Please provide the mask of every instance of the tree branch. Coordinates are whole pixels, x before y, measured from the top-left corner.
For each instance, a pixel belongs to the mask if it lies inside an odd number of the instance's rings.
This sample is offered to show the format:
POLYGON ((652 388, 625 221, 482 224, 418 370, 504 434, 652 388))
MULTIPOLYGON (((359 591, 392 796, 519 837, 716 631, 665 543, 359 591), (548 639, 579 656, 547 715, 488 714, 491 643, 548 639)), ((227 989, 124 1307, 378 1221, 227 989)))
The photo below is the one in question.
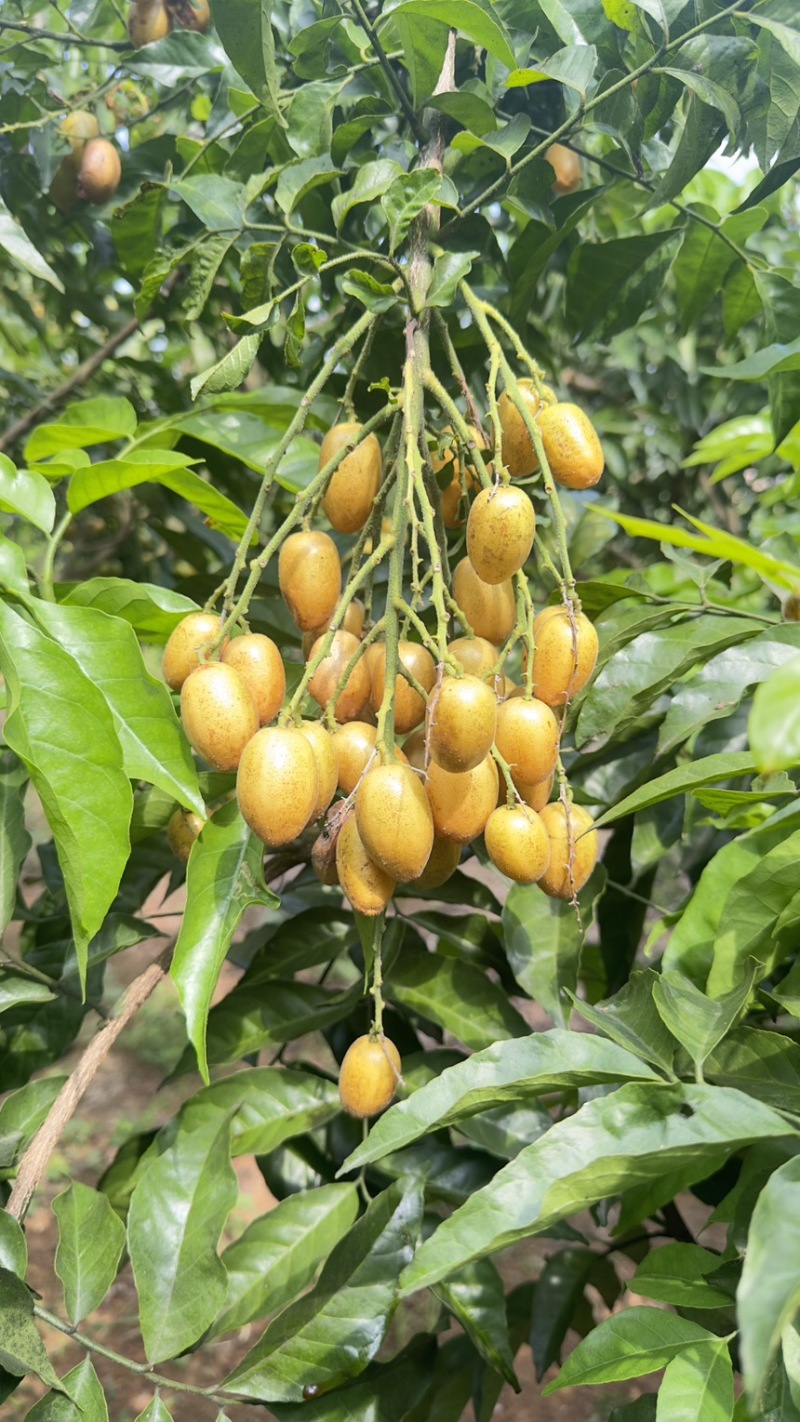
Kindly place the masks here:
POLYGON ((4 19, 0 21, 0 31, 9 30, 21 33, 29 39, 51 40, 67 45, 78 45, 89 48, 97 48, 115 51, 130 51, 132 47, 129 40, 111 41, 96 40, 88 36, 72 33, 61 33, 15 21, 4 19))

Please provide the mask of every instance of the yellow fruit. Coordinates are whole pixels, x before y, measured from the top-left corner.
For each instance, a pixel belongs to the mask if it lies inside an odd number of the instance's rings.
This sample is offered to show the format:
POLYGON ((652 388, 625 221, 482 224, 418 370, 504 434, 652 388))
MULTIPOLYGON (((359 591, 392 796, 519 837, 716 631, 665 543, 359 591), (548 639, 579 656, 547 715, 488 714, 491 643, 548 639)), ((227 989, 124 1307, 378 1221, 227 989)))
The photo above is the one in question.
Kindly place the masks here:
POLYGON ((535 697, 553 707, 563 705, 578 693, 588 682, 594 670, 598 654, 598 638, 594 626, 581 611, 571 616, 565 607, 553 607, 545 608, 534 620, 534 641, 533 691, 535 697))
MULTIPOLYGON (((326 708, 333 697, 343 674, 361 644, 354 635, 340 629, 334 635, 330 649, 314 673, 309 683, 309 691, 322 708, 326 708)), ((370 684, 366 663, 363 657, 356 664, 336 700, 334 711, 336 721, 345 722, 357 719, 369 696, 370 684)), ((311 650, 310 661, 314 658, 322 646, 324 638, 318 638, 311 650)))
POLYGON ((490 685, 474 676, 455 677, 446 675, 429 700, 426 718, 431 759, 444 769, 454 773, 471 770, 480 764, 488 754, 494 741, 497 718, 497 699, 490 685))
POLYGON ((539 814, 550 841, 550 860, 548 868, 539 881, 540 886, 548 896, 570 900, 587 882, 598 859, 598 838, 592 817, 583 807, 573 805, 567 810, 563 802, 559 800, 546 805, 539 814))
POLYGON ((133 47, 137 49, 162 39, 170 34, 172 27, 171 17, 163 0, 132 0, 128 20, 128 36, 133 47))
POLYGON ((289 843, 301 833, 312 817, 319 795, 319 775, 316 756, 307 737, 298 728, 266 727, 253 736, 242 755, 237 778, 237 798, 242 815, 253 832, 269 847, 274 848, 289 843))
POLYGON ((486 584, 476 573, 469 559, 465 557, 457 565, 453 578, 453 596, 466 622, 477 636, 498 645, 506 640, 514 626, 516 618, 515 597, 513 585, 509 580, 495 585, 486 584))
POLYGON ((526 884, 537 882, 546 871, 550 858, 550 840, 540 817, 526 806, 504 806, 496 808, 488 819, 484 832, 486 848, 490 858, 497 869, 515 882, 526 884))
POLYGON ((86 110, 75 110, 65 116, 60 126, 60 134, 69 140, 74 154, 81 155, 86 143, 99 135, 100 130, 98 121, 94 114, 86 110))
POLYGON ((328 810, 337 788, 337 769, 333 738, 321 722, 304 720, 300 724, 298 728, 309 744, 316 760, 319 779, 319 788, 317 798, 310 819, 315 821, 328 810))
POLYGON ((167 0, 170 15, 173 21, 180 27, 184 29, 205 33, 210 28, 211 16, 208 0, 167 0))
POLYGON ((324 532, 301 532, 290 535, 282 544, 279 557, 279 586, 294 621, 301 630, 308 631, 328 624, 339 599, 341 588, 341 566, 338 551, 332 539, 324 532))
POLYGON ((454 774, 444 770, 433 762, 429 766, 426 785, 436 833, 461 844, 468 843, 482 833, 489 816, 496 806, 498 790, 498 773, 496 763, 490 755, 479 766, 470 771, 454 774))
MULTIPOLYGON (((463 525, 464 519, 461 515, 461 504, 465 494, 478 485, 479 481, 475 467, 469 464, 462 465, 461 444, 455 439, 452 426, 448 425, 443 433, 451 437, 451 443, 442 456, 435 450, 431 452, 431 463, 435 476, 444 468, 452 468, 452 481, 441 492, 440 496, 443 520, 446 528, 453 529, 463 525)), ((479 430, 473 425, 468 425, 469 431, 478 449, 483 451, 484 443, 479 430)))
MULTIPOLYGON (((323 500, 323 508, 331 524, 337 531, 347 534, 356 532, 364 526, 371 512, 382 474, 382 458, 380 446, 375 434, 371 434, 343 458, 330 479, 323 500)), ((346 442, 358 434, 361 424, 354 422, 345 422, 333 426, 324 437, 320 450, 319 465, 320 469, 336 455, 346 442)))
POLYGON ((553 185, 553 191, 558 195, 570 194, 580 188, 582 180, 582 170, 580 156, 570 149, 559 143, 554 143, 546 150, 544 156, 555 172, 555 181, 553 185))
POLYGON ((497 749, 508 763, 514 777, 530 785, 545 781, 555 770, 559 748, 559 725, 550 706, 539 700, 514 697, 501 705, 498 710, 496 740, 497 749))
POLYGON ((193 844, 198 837, 206 822, 196 813, 178 808, 169 819, 167 830, 167 836, 169 847, 176 858, 183 864, 187 864, 193 844))
POLYGON ((484 638, 477 636, 457 638, 448 644, 448 653, 462 668, 467 673, 485 680, 491 677, 497 661, 498 652, 496 647, 484 638))
MULTIPOLYGON (((394 704, 395 730, 398 734, 405 734, 419 725, 425 714, 426 702, 401 674, 395 680, 394 704)), ((398 648, 400 662, 416 679, 426 692, 430 693, 436 678, 436 667, 431 655, 421 644, 408 641, 400 641, 398 648)), ((379 712, 384 693, 386 670, 386 647, 382 642, 369 649, 370 658, 369 664, 371 679, 370 701, 374 710, 379 712)))
POLYGON ((409 765, 390 763, 371 768, 361 781, 356 798, 356 819, 361 839, 369 856, 396 882, 406 883, 418 877, 425 867, 433 845, 434 829, 430 806, 421 779, 409 765))
POLYGON ((365 770, 375 750, 377 735, 377 728, 360 720, 355 720, 337 728, 333 736, 333 745, 337 769, 338 787, 345 797, 351 794, 365 770))
POLYGON ((547 460, 554 479, 562 486, 576 490, 588 489, 597 484, 604 470, 604 456, 597 433, 585 412, 577 405, 557 402, 542 409, 537 419, 547 460))
POLYGON ((255 703, 261 725, 265 725, 272 721, 280 710, 285 695, 286 683, 284 666, 277 645, 268 637, 261 634, 247 634, 230 641, 221 654, 221 660, 236 670, 248 687, 255 703))
POLYGON ((414 888, 425 889, 434 889, 440 887, 452 877, 459 865, 462 846, 454 841, 435 835, 433 845, 427 862, 422 872, 413 882, 414 888))
POLYGON ((94 205, 101 205, 107 202, 115 193, 120 183, 122 170, 120 156, 115 146, 105 138, 95 138, 88 142, 83 151, 78 177, 77 191, 80 198, 94 205))
POLYGON ((467 525, 467 550, 470 561, 478 577, 485 583, 492 585, 503 583, 523 566, 532 548, 535 531, 535 515, 531 500, 523 490, 503 485, 480 491, 472 504, 467 525))
POLYGON ((369 856, 359 834, 355 814, 347 819, 338 836, 336 851, 336 863, 340 884, 353 909, 369 917, 375 917, 384 910, 394 891, 395 883, 369 856))
POLYGON ((550 799, 553 786, 554 776, 550 775, 544 782, 529 784, 512 776, 517 792, 528 807, 537 812, 541 812, 550 799))
POLYGON ((245 683, 235 670, 219 662, 209 662, 191 672, 181 690, 181 717, 188 740, 195 750, 217 771, 229 772, 237 769, 244 749, 258 730, 258 717, 254 701, 245 683))
POLYGON ((384 1036, 362 1036, 355 1041, 348 1050, 341 1064, 339 1080, 339 1093, 343 1108, 350 1115, 363 1119, 373 1117, 388 1106, 394 1097, 401 1078, 401 1058, 394 1044, 384 1036))
POLYGON ((406 739, 403 746, 403 753, 411 766, 418 771, 426 771, 426 732, 424 727, 419 727, 410 734, 406 739))
POLYGON ((162 662, 162 673, 167 684, 173 691, 179 691, 187 678, 202 662, 210 647, 218 637, 222 626, 222 619, 215 613, 197 612, 188 614, 174 629, 165 646, 162 662))
MULTIPOLYGON (((538 461, 531 438, 521 414, 508 391, 503 391, 498 402, 498 414, 501 428, 503 461, 512 478, 522 478, 532 475, 538 467, 538 461)), ((542 402, 532 380, 523 378, 518 383, 522 401, 534 419, 542 408, 542 402)))

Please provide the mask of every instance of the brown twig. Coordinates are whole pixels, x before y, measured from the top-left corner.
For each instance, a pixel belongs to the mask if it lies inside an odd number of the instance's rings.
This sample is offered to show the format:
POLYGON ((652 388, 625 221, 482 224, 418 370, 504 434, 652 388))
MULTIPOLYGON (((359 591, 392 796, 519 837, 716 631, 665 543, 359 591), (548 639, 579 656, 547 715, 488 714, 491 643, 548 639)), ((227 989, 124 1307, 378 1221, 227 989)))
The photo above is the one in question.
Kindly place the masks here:
POLYGON ((122 1032, 168 971, 173 951, 171 945, 131 983, 121 998, 113 1018, 105 1024, 87 1046, 76 1067, 63 1086, 44 1122, 23 1154, 16 1179, 6 1209, 15 1219, 22 1220, 64 1129, 103 1062, 122 1032))

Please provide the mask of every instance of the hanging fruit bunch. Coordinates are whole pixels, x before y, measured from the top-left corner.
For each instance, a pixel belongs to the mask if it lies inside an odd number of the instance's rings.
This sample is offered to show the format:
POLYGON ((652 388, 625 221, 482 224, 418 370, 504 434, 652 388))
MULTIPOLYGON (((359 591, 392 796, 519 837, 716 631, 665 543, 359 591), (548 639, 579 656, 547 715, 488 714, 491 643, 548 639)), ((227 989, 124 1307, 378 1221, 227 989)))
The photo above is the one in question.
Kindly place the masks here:
MULTIPOLYGON (((561 742, 570 703, 590 681, 599 654, 596 630, 581 609, 569 561, 564 517, 557 488, 589 489, 603 474, 603 455, 595 430, 581 408, 558 400, 504 318, 462 283, 466 303, 487 346, 489 365, 485 419, 468 394, 466 416, 433 371, 424 324, 412 334, 400 389, 365 424, 355 420, 348 392, 342 419, 327 432, 320 448, 318 473, 257 557, 246 563, 280 459, 337 363, 363 339, 366 350, 375 318, 368 313, 336 345, 270 463, 230 576, 208 608, 181 621, 164 650, 164 677, 181 696, 182 722, 194 750, 216 771, 236 772, 236 796, 245 822, 271 852, 300 840, 323 884, 338 885, 356 912, 380 923, 397 888, 428 890, 445 884, 480 837, 495 868, 517 883, 538 884, 545 894, 574 903, 596 864, 597 836, 590 814, 574 803, 561 758, 561 742), (270 638, 249 630, 246 619, 251 598, 274 557, 282 596, 302 639, 305 662, 300 681, 289 698, 281 652, 270 638), (558 600, 536 612, 526 567, 535 551, 541 571, 558 586, 558 600), (450 570, 446 530, 465 526, 466 552, 450 570), (518 379, 501 338, 508 338, 527 373, 518 379), (535 502, 541 502, 548 538, 539 541, 535 502), (427 429, 428 405, 443 432, 438 438, 427 429)), ((380 953, 375 951, 375 1031, 352 1047, 342 1069, 342 1102, 354 1115, 371 1116, 391 1100, 401 1069, 395 1048, 383 1037, 380 953)), ((201 827, 184 816, 171 824, 170 835, 181 858, 201 827)), ((463 392, 467 387, 451 343, 453 374, 463 392)))

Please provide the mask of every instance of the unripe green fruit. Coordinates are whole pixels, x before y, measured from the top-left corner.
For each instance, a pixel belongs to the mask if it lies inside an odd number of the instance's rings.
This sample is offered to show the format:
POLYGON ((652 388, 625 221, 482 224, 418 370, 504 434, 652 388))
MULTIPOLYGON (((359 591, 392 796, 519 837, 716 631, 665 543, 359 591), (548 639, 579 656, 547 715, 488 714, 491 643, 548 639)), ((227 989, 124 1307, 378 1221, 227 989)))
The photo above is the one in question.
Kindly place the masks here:
POLYGON ((206 823, 196 812, 186 811, 179 808, 174 812, 169 821, 167 829, 167 838, 170 849, 178 861, 185 865, 188 861, 192 847, 206 823))

